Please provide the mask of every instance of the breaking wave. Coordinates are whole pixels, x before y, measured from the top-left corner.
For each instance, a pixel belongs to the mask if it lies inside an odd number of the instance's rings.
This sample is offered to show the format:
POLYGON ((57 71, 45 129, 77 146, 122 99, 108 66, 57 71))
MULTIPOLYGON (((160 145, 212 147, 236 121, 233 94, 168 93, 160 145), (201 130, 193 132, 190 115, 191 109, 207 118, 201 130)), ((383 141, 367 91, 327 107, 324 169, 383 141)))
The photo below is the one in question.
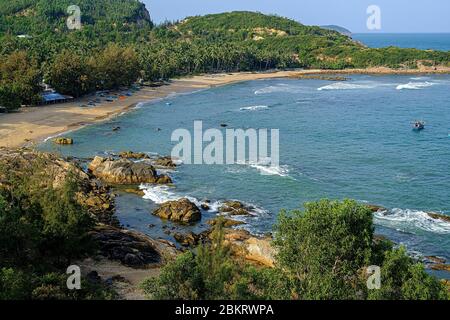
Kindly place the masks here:
POLYGON ((405 210, 396 208, 391 210, 375 212, 375 221, 383 225, 386 225, 404 231, 409 231, 415 228, 430 232, 441 234, 450 234, 450 222, 439 219, 432 218, 427 212, 407 209, 405 210))
POLYGON ((272 165, 271 160, 269 159, 263 159, 258 162, 244 161, 240 162, 239 160, 237 164, 251 167, 252 168, 257 169, 260 173, 262 175, 275 175, 283 177, 289 177, 289 170, 288 166, 284 165, 280 166, 281 165, 272 165))
POLYGON ((253 106, 245 107, 240 108, 240 111, 255 111, 269 109, 269 106, 263 105, 257 105, 253 106))
POLYGON ((294 93, 298 92, 300 88, 299 87, 295 87, 285 84, 277 84, 279 85, 269 86, 255 91, 254 94, 257 95, 267 94, 280 92, 289 93, 294 93))
POLYGON ((359 84, 342 82, 338 82, 332 84, 321 87, 317 89, 318 91, 329 90, 346 90, 365 89, 371 89, 376 87, 376 85, 374 84, 359 84))
MULTIPOLYGON (((187 199, 199 207, 206 202, 202 201, 194 197, 185 195, 177 194, 172 187, 161 185, 163 186, 155 185, 143 184, 139 187, 144 193, 143 198, 152 201, 157 204, 161 204, 168 201, 174 201, 179 200, 185 198, 187 199)), ((258 216, 262 215, 267 214, 267 211, 253 204, 240 201, 248 208, 249 213, 253 216, 258 216)), ((215 213, 219 214, 219 209, 225 202, 221 200, 208 203, 209 208, 208 212, 215 213)))
POLYGON ((397 86, 396 89, 399 90, 419 90, 424 88, 429 87, 434 85, 434 83, 426 81, 427 82, 410 82, 407 84, 402 84, 397 86))

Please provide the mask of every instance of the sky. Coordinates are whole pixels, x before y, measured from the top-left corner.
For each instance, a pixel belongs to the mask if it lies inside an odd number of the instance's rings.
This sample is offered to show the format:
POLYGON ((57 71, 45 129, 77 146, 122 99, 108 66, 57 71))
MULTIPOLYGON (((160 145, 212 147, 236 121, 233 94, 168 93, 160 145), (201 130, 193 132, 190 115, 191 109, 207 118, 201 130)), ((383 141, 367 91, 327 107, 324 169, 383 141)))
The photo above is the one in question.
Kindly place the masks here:
POLYGON ((146 5, 154 22, 158 23, 168 20, 172 21, 179 20, 189 16, 240 10, 258 11, 269 14, 275 14, 293 19, 308 25, 338 25, 346 28, 355 33, 365 33, 376 32, 393 33, 450 32, 450 0, 444 0, 305 0, 142 0, 146 5), (381 29, 374 30, 367 27, 367 21, 369 17, 367 10, 370 5, 377 5, 380 9, 380 15, 381 29))

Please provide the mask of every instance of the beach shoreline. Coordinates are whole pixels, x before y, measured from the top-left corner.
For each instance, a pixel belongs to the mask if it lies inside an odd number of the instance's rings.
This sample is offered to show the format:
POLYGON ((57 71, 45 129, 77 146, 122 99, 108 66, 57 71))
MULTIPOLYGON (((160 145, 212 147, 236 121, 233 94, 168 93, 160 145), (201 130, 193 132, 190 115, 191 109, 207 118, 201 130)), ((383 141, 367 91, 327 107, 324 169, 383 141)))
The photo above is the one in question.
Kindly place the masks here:
POLYGON ((278 78, 300 78, 306 75, 324 75, 337 74, 341 75, 360 74, 387 75, 446 74, 450 73, 450 68, 446 67, 437 68, 421 66, 417 69, 400 70, 381 67, 364 69, 324 70, 317 69, 264 72, 247 72, 198 75, 171 80, 169 84, 156 87, 144 87, 132 96, 125 99, 112 102, 104 102, 94 107, 79 107, 92 99, 92 95, 69 103, 57 104, 44 106, 23 108, 17 112, 0 115, 0 147, 12 148, 33 145, 57 136, 80 129, 85 126, 108 120, 115 116, 131 110, 140 103, 150 102, 159 99, 163 99, 174 94, 187 93, 199 90, 245 81, 278 78))

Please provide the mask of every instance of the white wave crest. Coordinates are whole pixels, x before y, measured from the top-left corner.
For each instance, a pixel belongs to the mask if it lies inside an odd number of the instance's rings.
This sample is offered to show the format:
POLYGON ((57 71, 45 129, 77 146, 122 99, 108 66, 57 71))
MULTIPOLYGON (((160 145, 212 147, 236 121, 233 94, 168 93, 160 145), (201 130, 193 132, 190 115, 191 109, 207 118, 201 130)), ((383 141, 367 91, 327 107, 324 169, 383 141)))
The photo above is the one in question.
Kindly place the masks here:
POLYGON ((240 108, 241 111, 255 111, 269 109, 269 106, 263 105, 257 105, 253 106, 245 107, 240 108))
POLYGON ((270 158, 266 158, 268 159, 262 159, 257 162, 245 161, 238 161, 237 164, 241 165, 245 165, 258 170, 262 175, 275 175, 283 177, 288 177, 289 175, 289 169, 287 166, 273 165, 270 158))
POLYGON ((279 85, 270 86, 257 90, 253 93, 256 95, 268 94, 273 93, 280 92, 293 93, 298 92, 299 88, 298 87, 294 87, 286 84, 277 84, 279 85))
POLYGON ((398 90, 419 90, 424 88, 429 87, 434 85, 434 83, 426 81, 427 82, 410 82, 407 84, 398 85, 396 88, 398 90))
POLYGON ((450 223, 440 219, 433 219, 427 212, 407 209, 405 210, 396 208, 388 211, 380 211, 375 214, 375 221, 383 225, 387 225, 404 231, 410 231, 416 228, 426 231, 441 234, 450 234, 450 223))
MULTIPOLYGON (((198 199, 190 196, 177 194, 174 189, 167 186, 159 186, 143 184, 139 188, 145 192, 143 198, 150 200, 157 204, 161 204, 168 201, 174 201, 186 198, 200 208, 205 202, 198 199)), ((242 202, 248 209, 249 213, 253 216, 258 216, 263 215, 267 213, 267 211, 255 205, 248 203, 242 202)), ((219 208, 223 206, 224 201, 219 200, 209 203, 208 204, 209 208, 208 212, 215 213, 219 213, 219 208)))
POLYGON ((376 87, 376 85, 372 84, 361 84, 351 83, 341 82, 337 82, 332 84, 321 87, 317 89, 318 91, 329 90, 346 90, 365 89, 371 89, 376 87))

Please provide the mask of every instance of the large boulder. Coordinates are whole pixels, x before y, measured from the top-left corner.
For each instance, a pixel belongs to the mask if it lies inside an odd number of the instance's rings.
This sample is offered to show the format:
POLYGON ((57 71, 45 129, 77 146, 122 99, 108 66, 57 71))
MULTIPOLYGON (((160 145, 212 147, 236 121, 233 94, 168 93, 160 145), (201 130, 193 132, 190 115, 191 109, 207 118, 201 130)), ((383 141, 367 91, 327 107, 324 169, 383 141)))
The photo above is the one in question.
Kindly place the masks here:
POLYGON ((97 156, 93 159, 88 168, 91 173, 95 176, 110 184, 128 184, 128 185, 145 183, 168 184, 173 182, 170 177, 166 175, 159 175, 152 165, 142 162, 136 163, 127 159, 120 159, 116 160, 97 156))
POLYGON ((272 239, 269 237, 258 237, 251 235, 247 230, 240 230, 226 229, 225 234, 225 241, 230 244, 234 255, 253 263, 271 268, 275 266, 275 260, 276 252, 271 243, 272 239))
POLYGON ((161 218, 177 222, 188 223, 195 222, 201 220, 201 213, 198 207, 188 199, 184 198, 179 200, 166 202, 162 204, 158 208, 153 211, 153 214, 161 218))

